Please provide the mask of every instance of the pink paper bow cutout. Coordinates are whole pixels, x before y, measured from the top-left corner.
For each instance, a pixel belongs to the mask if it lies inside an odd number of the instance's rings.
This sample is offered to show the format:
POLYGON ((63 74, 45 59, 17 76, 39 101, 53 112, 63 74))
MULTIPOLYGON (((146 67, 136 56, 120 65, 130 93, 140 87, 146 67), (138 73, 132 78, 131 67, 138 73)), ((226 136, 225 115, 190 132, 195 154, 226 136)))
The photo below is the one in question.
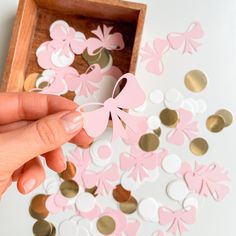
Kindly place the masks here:
POLYGON ((71 51, 75 53, 76 54, 80 54, 85 50, 86 46, 86 39, 84 34, 80 32, 77 32, 64 21, 58 20, 51 25, 50 30, 50 37, 53 39, 55 44, 59 43, 61 45, 59 46, 62 50, 62 53, 68 56, 71 51))
POLYGON ((84 128, 88 135, 92 137, 97 137, 101 135, 105 130, 107 126, 109 119, 110 115, 111 115, 113 126, 113 140, 119 137, 123 138, 127 138, 126 132, 124 126, 128 127, 133 130, 136 130, 140 121, 140 117, 129 114, 121 109, 131 109, 140 106, 145 100, 145 96, 144 92, 138 83, 133 74, 128 73, 122 76, 117 82, 113 90, 112 97, 108 99, 103 103, 89 103, 82 106, 78 108, 80 112, 82 112, 84 117, 84 128), (103 107, 96 110, 89 112, 85 112, 81 111, 84 107, 98 105, 103 107), (126 80, 126 83, 124 87, 118 95, 114 97, 117 90, 118 86, 122 80, 126 80))
POLYGON ((208 166, 196 163, 194 171, 186 170, 188 171, 184 174, 184 178, 190 190, 194 191, 200 195, 207 196, 211 195, 215 200, 220 201, 224 199, 225 197, 229 192, 229 187, 224 184, 224 182, 229 181, 228 173, 221 167, 217 164, 214 163, 208 166))
POLYGON ((197 51, 197 48, 201 45, 200 43, 196 41, 204 36, 204 33, 201 27, 200 23, 196 22, 194 24, 193 22, 185 33, 170 33, 167 37, 168 40, 170 44, 171 48, 175 49, 179 49, 184 43, 184 46, 183 53, 187 53, 186 52, 191 54, 193 51, 197 51))
POLYGON ((119 175, 119 169, 117 165, 116 164, 112 164, 100 172, 97 173, 92 171, 86 171, 84 174, 83 178, 85 187, 87 188, 91 188, 95 186, 97 186, 97 189, 95 193, 96 194, 104 195, 105 193, 109 193, 115 187, 110 183, 118 181, 120 176, 119 175))
POLYGON ((124 49, 125 46, 122 34, 117 32, 117 33, 110 34, 113 28, 114 27, 108 27, 105 25, 103 25, 103 31, 100 25, 97 29, 92 31, 98 38, 89 38, 87 41, 87 48, 89 55, 93 55, 97 54, 104 48, 106 48, 108 50, 120 50, 124 49))
POLYGON ((153 170, 158 167, 167 153, 165 149, 160 152, 152 152, 148 153, 144 152, 137 147, 133 147, 131 153, 131 154, 126 153, 122 153, 120 157, 120 166, 122 170, 127 171, 131 171, 131 172, 129 176, 132 177, 135 181, 139 180, 143 181, 144 179, 149 177, 148 171, 149 171, 153 170))
POLYGON ((85 73, 80 75, 77 72, 77 76, 76 74, 70 74, 66 75, 64 79, 70 91, 75 91, 77 95, 84 96, 86 97, 93 94, 94 92, 98 90, 98 88, 95 84, 100 82, 103 78, 103 74, 99 65, 97 64, 93 64, 95 65, 91 65, 85 73))
POLYGON ((91 161, 91 158, 89 149, 85 149, 83 152, 83 154, 81 157, 81 150, 78 148, 76 148, 75 151, 71 152, 69 157, 67 158, 75 164, 76 168, 76 174, 73 179, 74 180, 79 184, 79 185, 84 186, 84 176, 86 169, 91 161))
POLYGON ((158 211, 160 224, 163 225, 170 225, 170 229, 169 227, 168 231, 175 235, 178 231, 181 235, 184 232, 188 231, 188 229, 186 226, 186 224, 193 224, 196 220, 196 209, 193 207, 189 207, 187 210, 173 211, 171 209, 163 207, 160 207, 158 211))
POLYGON ((179 122, 174 130, 170 132, 167 136, 167 141, 170 143, 178 145, 183 145, 184 143, 185 136, 186 136, 191 140, 194 138, 199 130, 198 129, 198 122, 192 122, 192 120, 193 116, 191 112, 182 108, 178 110, 177 111, 179 115, 179 122))
POLYGON ((160 75, 162 74, 164 70, 164 66, 162 60, 163 55, 169 50, 169 42, 166 40, 160 39, 158 38, 154 40, 153 45, 153 49, 147 42, 144 48, 142 48, 142 52, 140 53, 141 57, 141 62, 143 62, 147 61, 146 68, 147 71, 156 75, 160 75))

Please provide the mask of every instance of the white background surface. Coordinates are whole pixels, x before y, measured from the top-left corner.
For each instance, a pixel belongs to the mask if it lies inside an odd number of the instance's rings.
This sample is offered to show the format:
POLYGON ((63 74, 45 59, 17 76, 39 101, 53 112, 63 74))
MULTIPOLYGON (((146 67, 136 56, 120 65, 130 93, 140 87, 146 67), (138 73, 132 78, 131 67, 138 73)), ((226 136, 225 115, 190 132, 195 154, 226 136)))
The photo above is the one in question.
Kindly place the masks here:
MULTIPOLYGON (((207 111, 200 119, 201 131, 200 135, 206 137, 209 142, 210 150, 204 157, 198 159, 190 154, 187 145, 180 147, 167 146, 173 152, 192 163, 197 160, 202 163, 220 162, 229 171, 231 192, 223 202, 218 203, 210 198, 202 202, 199 209, 197 222, 192 226, 188 236, 236 236, 236 230, 235 224, 236 206, 236 154, 235 150, 236 136, 235 124, 218 134, 212 134, 206 131, 204 124, 206 118, 220 108, 228 108, 236 114, 236 6, 236 0, 148 0, 143 2, 148 3, 148 9, 144 31, 142 46, 147 41, 151 42, 157 37, 165 38, 169 32, 184 32, 192 22, 199 21, 205 32, 203 43, 198 52, 192 55, 184 55, 179 51, 172 51, 167 53, 164 59, 165 71, 162 76, 154 76, 147 73, 142 66, 138 65, 137 76, 140 82, 148 94, 153 88, 159 88, 164 92, 169 88, 174 87, 178 89, 187 97, 204 99, 208 105, 207 111), (186 72, 194 68, 201 69, 209 75, 209 84, 206 90, 197 94, 190 93, 184 86, 183 79, 186 72)), ((23 196, 18 193, 14 184, 4 196, 0 203, 0 236, 31 236, 34 220, 29 217, 28 210, 30 196, 23 196)), ((17 0, 0 1, 0 72, 2 72, 7 52, 10 34, 17 5, 17 0)), ((154 197, 160 202, 175 206, 177 205, 168 200, 164 192, 165 186, 173 177, 162 174, 156 183, 146 185, 134 194, 139 199, 150 196, 154 197)), ((157 227, 153 224, 146 223, 142 228, 139 235, 144 236, 150 235, 157 227)), ((158 114, 162 107, 160 106, 149 105, 146 111, 147 114, 158 114)), ((119 142, 113 145, 117 153, 122 151, 123 145, 119 142)), ((57 217, 58 221, 66 216, 62 215, 57 217)))

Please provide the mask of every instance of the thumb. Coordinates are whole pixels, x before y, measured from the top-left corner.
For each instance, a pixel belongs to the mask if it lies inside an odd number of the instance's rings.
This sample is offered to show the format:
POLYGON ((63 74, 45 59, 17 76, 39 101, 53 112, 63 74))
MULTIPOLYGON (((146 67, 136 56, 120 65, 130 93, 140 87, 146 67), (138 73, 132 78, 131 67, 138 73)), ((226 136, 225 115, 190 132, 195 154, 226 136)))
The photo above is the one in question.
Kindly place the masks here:
POLYGON ((66 112, 62 112, 51 115, 34 122, 27 126, 7 133, 0 134, 0 144, 1 148, 0 155, 0 160, 3 164, 4 159, 10 171, 14 171, 28 161, 35 157, 53 150, 57 148, 66 142, 70 140, 82 129, 83 125, 83 119, 81 113, 74 111, 70 112, 66 112))

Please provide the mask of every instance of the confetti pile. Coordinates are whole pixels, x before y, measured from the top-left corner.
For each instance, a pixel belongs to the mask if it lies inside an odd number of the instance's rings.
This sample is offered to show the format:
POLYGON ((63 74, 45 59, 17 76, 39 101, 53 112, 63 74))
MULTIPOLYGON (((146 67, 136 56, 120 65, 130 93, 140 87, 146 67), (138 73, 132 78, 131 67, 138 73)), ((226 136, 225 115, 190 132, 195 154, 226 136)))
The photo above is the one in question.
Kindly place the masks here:
MULTIPOLYGON (((171 88, 164 93, 158 89, 154 89, 146 99, 134 76, 130 74, 123 75, 118 67, 112 65, 111 50, 122 50, 126 47, 122 35, 118 33, 111 33, 112 28, 105 26, 100 26, 93 32, 96 37, 87 39, 83 33, 77 32, 64 21, 55 21, 50 28, 51 41, 42 44, 37 51, 38 64, 44 69, 41 75, 35 74, 29 75, 25 81, 24 87, 26 91, 31 91, 50 94, 63 95, 71 91, 75 92, 77 96, 88 97, 99 91, 101 81, 106 77, 115 79, 115 86, 111 95, 98 104, 103 108, 85 113, 85 130, 96 139, 88 149, 77 147, 67 155, 67 169, 55 177, 47 178, 43 185, 45 193, 37 195, 32 199, 29 209, 30 215, 37 220, 33 227, 33 233, 37 236, 47 236, 51 235, 70 236, 123 235, 130 236, 139 235, 140 228, 147 222, 153 222, 157 226, 152 236, 164 236, 168 233, 181 234, 189 230, 190 226, 196 222, 200 197, 211 197, 217 201, 223 200, 229 191, 228 184, 229 178, 226 170, 217 163, 204 165, 197 162, 192 166, 171 150, 167 150, 162 144, 166 142, 181 148, 187 143, 192 154, 196 156, 202 156, 208 151, 209 147, 207 140, 199 135, 199 121, 208 108, 204 100, 200 99, 185 98, 177 89, 171 88), (169 199, 177 203, 179 207, 174 209, 150 196, 139 200, 134 194, 148 182, 159 188, 157 180, 160 174, 172 176, 172 180, 167 184, 165 190, 169 199), (86 73, 80 75, 74 68, 70 67, 75 58, 75 54, 82 54, 90 67, 86 73), (126 114, 122 109, 131 109, 136 113, 143 113, 149 102, 156 105, 164 104, 165 108, 159 112, 157 107, 152 116, 126 114), (61 212, 70 212, 71 217, 63 220, 57 228, 45 219, 50 215, 57 214, 61 212), (106 128, 111 113, 113 125, 112 140, 100 136, 106 128), (114 148, 113 141, 120 137, 127 148, 117 156, 114 148), (118 85, 124 78, 127 82, 122 89, 117 91, 118 85), (115 204, 104 207, 104 202, 108 199, 115 204), (92 125, 95 116, 98 123, 92 125)), ((155 52, 146 44, 141 54, 144 62, 150 60, 146 66, 147 72, 158 74, 163 72, 161 57, 167 48, 177 49, 183 46, 183 52, 192 53, 201 45, 195 41, 203 36, 203 32, 199 23, 193 23, 185 34, 170 33, 165 41, 158 39, 154 41, 155 52)), ((206 120, 206 129, 212 132, 218 132, 231 125, 233 121, 232 113, 225 109, 220 109, 206 120)), ((208 83, 208 77, 203 71, 193 70, 186 73, 184 80, 185 86, 192 92, 199 92, 205 89, 208 83)), ((86 104, 81 107, 97 104, 97 100, 90 104, 86 104)))

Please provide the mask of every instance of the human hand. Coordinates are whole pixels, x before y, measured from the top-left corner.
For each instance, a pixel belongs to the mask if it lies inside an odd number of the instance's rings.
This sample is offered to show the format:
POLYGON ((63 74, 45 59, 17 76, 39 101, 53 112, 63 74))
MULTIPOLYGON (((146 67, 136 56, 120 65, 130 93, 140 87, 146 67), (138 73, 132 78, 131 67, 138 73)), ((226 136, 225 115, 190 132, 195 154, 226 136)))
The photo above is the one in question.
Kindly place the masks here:
POLYGON ((17 188, 21 193, 26 194, 30 192, 42 183, 45 177, 45 173, 38 155, 42 155, 46 160, 48 167, 57 172, 62 172, 66 167, 64 157, 60 146, 68 141, 84 147, 88 146, 93 140, 86 133, 83 129, 83 120, 81 114, 75 110, 78 106, 73 102, 58 96, 37 94, 35 93, 0 93, 0 197, 13 181, 17 181, 17 188))

